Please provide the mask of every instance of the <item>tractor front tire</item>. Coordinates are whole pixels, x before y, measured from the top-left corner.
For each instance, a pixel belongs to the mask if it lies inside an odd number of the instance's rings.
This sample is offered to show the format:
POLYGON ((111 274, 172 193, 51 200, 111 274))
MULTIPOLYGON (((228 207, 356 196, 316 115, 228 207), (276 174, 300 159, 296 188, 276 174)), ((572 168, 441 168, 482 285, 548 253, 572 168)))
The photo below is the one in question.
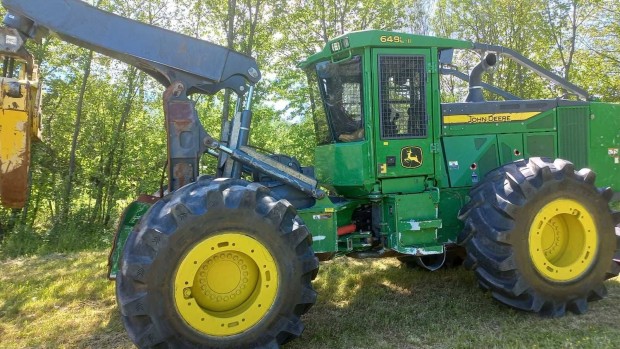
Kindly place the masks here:
POLYGON ((511 307, 554 317, 563 316, 567 309, 578 314, 587 311, 588 301, 602 299, 606 294, 604 280, 618 275, 619 269, 612 256, 620 251, 620 237, 615 234, 615 226, 620 222, 620 216, 610 211, 609 202, 613 194, 610 189, 599 190, 594 186, 595 174, 589 168, 576 172, 572 163, 559 159, 552 162, 541 158, 531 158, 506 165, 490 172, 470 193, 471 200, 461 211, 459 217, 464 223, 464 229, 459 237, 459 244, 465 246, 467 251, 465 267, 474 270, 480 286, 484 289, 489 290, 494 298, 511 307))
POLYGON ((117 281, 116 294, 124 325, 132 341, 140 348, 274 348, 300 335, 305 327, 299 318, 315 303, 316 295, 311 284, 318 270, 318 262, 311 248, 311 236, 294 209, 287 201, 274 199, 265 187, 241 180, 219 179, 202 179, 178 190, 155 203, 145 215, 129 237, 122 255, 121 268, 117 281))

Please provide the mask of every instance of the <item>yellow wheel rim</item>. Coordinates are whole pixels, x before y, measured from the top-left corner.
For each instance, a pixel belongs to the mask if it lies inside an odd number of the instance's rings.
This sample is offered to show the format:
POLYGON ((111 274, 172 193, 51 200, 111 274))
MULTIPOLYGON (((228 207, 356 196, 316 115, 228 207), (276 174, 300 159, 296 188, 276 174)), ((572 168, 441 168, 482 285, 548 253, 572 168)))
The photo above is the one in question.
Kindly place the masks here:
POLYGON ((229 336, 243 332, 255 325, 266 315, 276 298, 278 287, 278 271, 272 256, 262 243, 240 232, 228 232, 207 238, 193 246, 181 260, 174 277, 174 300, 178 313, 192 328, 207 335, 216 336, 229 336))
POLYGON ((567 282, 577 279, 587 271, 595 260, 598 248, 598 237, 595 224, 591 215, 585 207, 576 201, 568 199, 556 199, 543 207, 534 218, 529 233, 529 250, 531 259, 538 272, 547 279, 556 282, 567 282))

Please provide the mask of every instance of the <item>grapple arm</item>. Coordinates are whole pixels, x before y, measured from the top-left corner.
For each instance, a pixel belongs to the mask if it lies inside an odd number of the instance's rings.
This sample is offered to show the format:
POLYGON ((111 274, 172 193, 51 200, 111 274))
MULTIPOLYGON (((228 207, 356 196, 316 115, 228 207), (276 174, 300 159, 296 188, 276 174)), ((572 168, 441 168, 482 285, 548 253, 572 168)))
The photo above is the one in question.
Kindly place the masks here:
POLYGON ((166 87, 177 81, 183 81, 188 94, 197 93, 213 94, 224 88, 230 88, 241 96, 247 90, 246 83, 254 84, 260 80, 260 72, 253 58, 218 45, 103 11, 78 0, 2 0, 2 4, 9 12, 5 19, 6 25, 17 29, 26 36, 32 38, 39 38, 49 31, 56 33, 63 40, 95 51, 137 67, 152 76, 166 87))

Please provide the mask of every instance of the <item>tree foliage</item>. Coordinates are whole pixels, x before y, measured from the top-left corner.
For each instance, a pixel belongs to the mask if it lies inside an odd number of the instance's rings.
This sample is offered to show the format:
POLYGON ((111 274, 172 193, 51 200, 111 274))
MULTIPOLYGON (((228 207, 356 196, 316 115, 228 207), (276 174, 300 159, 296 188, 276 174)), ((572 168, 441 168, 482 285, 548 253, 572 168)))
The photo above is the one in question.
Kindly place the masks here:
MULTIPOLYGON (((172 2, 161 0, 88 0, 102 9, 229 47, 257 58, 264 79, 257 85, 253 105, 254 116, 250 144, 270 152, 290 154, 309 166, 313 161, 314 133, 311 112, 314 103, 305 73, 296 67, 297 63, 322 48, 329 39, 347 32, 368 29, 396 30, 463 39, 510 47, 588 90, 596 97, 620 102, 620 0, 475 0, 392 0, 275 0, 179 0, 172 2)), ((43 106, 43 142, 34 145, 31 172, 31 189, 27 207, 21 211, 0 210, 0 248, 8 254, 34 253, 38 251, 65 250, 104 246, 110 242, 115 222, 123 208, 141 193, 152 193, 160 189, 162 170, 166 163, 165 132, 161 101, 162 87, 142 72, 112 59, 49 37, 40 44, 29 44, 38 62, 45 86, 43 106)), ((534 75, 512 63, 495 70, 487 79, 503 88, 527 98, 544 98, 557 95, 553 88, 534 75)), ((211 135, 219 135, 223 116, 233 103, 223 92, 213 96, 195 96, 200 119, 211 135)), ((213 173, 215 162, 206 157, 202 169, 204 173, 213 173)), ((480 60, 480 56, 463 57, 469 70, 480 60)), ((455 91, 446 100, 461 98, 455 91)))

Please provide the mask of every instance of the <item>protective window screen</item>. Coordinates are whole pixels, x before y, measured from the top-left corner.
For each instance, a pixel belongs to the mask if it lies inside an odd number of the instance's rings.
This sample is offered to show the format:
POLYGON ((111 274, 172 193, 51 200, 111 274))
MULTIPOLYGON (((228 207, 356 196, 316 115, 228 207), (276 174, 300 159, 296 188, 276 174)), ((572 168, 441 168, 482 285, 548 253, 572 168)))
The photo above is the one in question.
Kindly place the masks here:
POLYGON ((323 144, 337 142, 350 142, 364 140, 362 93, 362 61, 360 56, 355 56, 345 62, 333 63, 329 61, 321 62, 316 65, 316 71, 318 79, 318 85, 325 109, 329 134, 319 134, 318 143, 323 144))
POLYGON ((380 99, 381 113, 380 117, 382 138, 387 139, 394 139, 410 137, 427 137, 428 118, 426 110, 426 101, 425 80, 426 82, 424 56, 379 56, 380 80, 380 99))

